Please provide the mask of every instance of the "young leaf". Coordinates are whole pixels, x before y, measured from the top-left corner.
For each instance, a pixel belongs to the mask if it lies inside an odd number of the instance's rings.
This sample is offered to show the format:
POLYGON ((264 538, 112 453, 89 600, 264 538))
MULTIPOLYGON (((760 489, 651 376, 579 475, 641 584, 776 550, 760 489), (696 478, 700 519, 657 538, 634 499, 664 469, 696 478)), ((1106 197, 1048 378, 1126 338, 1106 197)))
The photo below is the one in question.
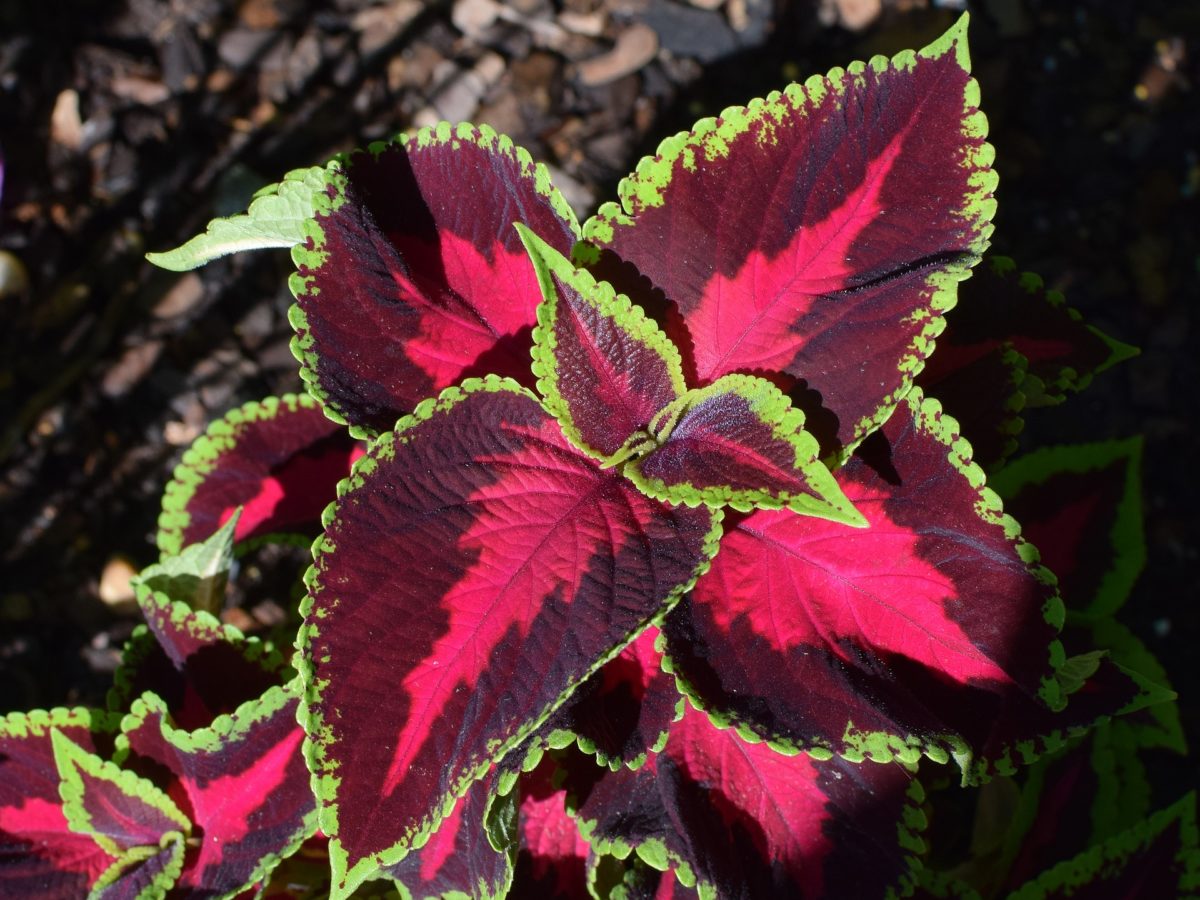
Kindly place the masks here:
POLYGON ((233 543, 240 513, 236 508, 228 520, 202 542, 189 546, 176 555, 165 556, 159 563, 142 570, 133 580, 135 592, 141 596, 158 593, 195 610, 213 615, 218 614, 223 607, 229 571, 233 561, 233 543))
POLYGON ((820 898, 881 897, 911 881, 915 855, 923 851, 924 816, 919 806, 923 796, 920 786, 901 765, 855 765, 839 758, 820 763, 805 755, 787 756, 762 743, 747 744, 733 731, 716 729, 704 714, 690 708, 673 726, 665 748, 641 770, 609 772, 579 803, 577 815, 594 851, 626 856, 631 850, 656 869, 671 867, 684 886, 697 885, 702 896, 815 899, 820 898))
POLYGON ((753 507, 781 508, 859 527, 867 523, 843 494, 832 474, 818 458, 818 443, 803 429, 804 417, 774 385, 761 378, 731 374, 702 389, 689 392, 660 418, 658 446, 625 467, 625 472, 646 495, 670 502, 732 507, 745 512, 753 507))
POLYGON ((82 709, 13 713, 0 718, 0 896, 17 900, 79 900, 117 859, 88 835, 72 831, 65 816, 59 789, 60 779, 52 743, 52 733, 61 734, 85 751, 94 753, 111 743, 109 735, 117 725, 111 716, 82 709))
POLYGON ((496 787, 496 778, 490 775, 473 783, 424 846, 410 853, 398 863, 382 870, 400 886, 401 896, 407 900, 437 900, 449 896, 462 896, 488 900, 505 897, 512 882, 516 854, 517 806, 515 791, 492 802, 496 787), (492 835, 501 835, 507 838, 499 848, 493 845, 492 835))
POLYGON ((314 204, 327 187, 326 174, 323 168, 315 167, 288 172, 279 184, 268 186, 256 192, 246 213, 212 220, 203 234, 194 237, 181 246, 163 253, 147 253, 146 257, 151 263, 173 271, 185 271, 197 268, 219 257, 240 251, 270 248, 288 248, 305 241, 303 223, 313 215, 314 204))
POLYGON ((956 289, 989 243, 996 179, 976 82, 970 78, 965 17, 929 47, 838 69, 698 123, 692 131, 668 139, 619 185, 621 204, 605 204, 585 226, 584 239, 632 264, 675 304, 686 325, 696 371, 686 373, 691 383, 707 384, 730 372, 784 372, 804 380, 838 419, 838 439, 850 447, 881 422, 907 390, 943 325, 942 314, 955 304, 956 289))
POLYGON ((139 699, 123 722, 117 742, 117 758, 130 769, 169 773, 173 780, 172 793, 187 805, 190 817, 205 838, 189 852, 176 890, 183 896, 206 897, 235 895, 268 876, 272 869, 316 830, 316 809, 302 750, 303 733, 296 723, 298 684, 293 687, 274 687, 259 698, 216 720, 211 728, 184 733, 170 722, 165 702, 150 692, 139 699))
POLYGON ((1200 849, 1197 844, 1196 793, 1190 793, 1182 799, 1105 842, 1053 867, 1011 894, 1009 900, 1051 900, 1069 897, 1079 900, 1105 900, 1116 897, 1176 897, 1195 896, 1200 889, 1200 849))
POLYGON ((119 856, 135 847, 158 846, 163 837, 172 832, 191 834, 192 824, 170 797, 151 782, 84 749, 57 730, 52 730, 51 740, 55 761, 61 780, 59 789, 65 816, 73 831, 89 835, 110 855, 119 856))
POLYGON ((235 543, 274 533, 299 529, 311 537, 319 530, 320 513, 335 495, 336 483, 348 474, 351 462, 362 452, 342 427, 325 416, 318 402, 308 395, 289 395, 246 404, 215 421, 186 452, 164 494, 157 541, 164 558, 180 553, 185 546, 207 539, 242 507, 234 536, 235 543))
POLYGON ((682 710, 683 698, 678 691, 672 678, 660 669, 661 653, 654 647, 660 631, 652 625, 594 674, 573 696, 569 704, 556 715, 554 721, 577 735, 580 749, 595 756, 600 764, 615 768, 623 764, 635 768, 643 764, 649 751, 661 749, 671 723, 682 710))
POLYGON ((782 747, 915 762, 921 751, 942 762, 952 753, 964 767, 990 743, 992 721, 1022 696, 1060 707, 1063 701, 1053 670, 1062 660, 1062 648, 1055 639, 1063 614, 1050 574, 1036 565, 1036 555, 970 461, 970 447, 957 437, 957 424, 915 388, 887 424, 836 474, 844 492, 870 525, 862 530, 782 511, 759 510, 727 528, 719 555, 688 597, 665 620, 666 661, 688 693, 714 716, 782 747))
POLYGON ((621 475, 603 470, 567 443, 557 423, 529 393, 510 381, 493 378, 446 390, 373 444, 327 515, 326 536, 316 545, 299 640, 306 691, 304 718, 335 878, 335 896, 343 896, 382 865, 394 865, 450 812, 457 797, 497 759, 522 742, 589 675, 686 591, 715 551, 720 513, 665 506, 642 496, 621 475))
POLYGON ((1017 517, 1028 540, 1039 549, 1043 563, 1056 574, 1069 615, 1093 621, 1116 613, 1124 603, 1146 560, 1142 520, 1141 464, 1142 440, 1137 438, 1040 449, 1013 461, 992 479, 992 487, 1004 498, 1006 507, 1017 517))
POLYGON ((636 435, 644 442, 650 441, 649 427, 656 414, 685 391, 679 351, 644 313, 604 282, 596 281, 523 226, 517 228, 536 269, 544 300, 538 308, 539 327, 534 331, 534 372, 547 409, 555 415, 569 440, 583 451, 605 461, 614 456, 636 435))
POLYGON ((247 638, 233 626, 225 625, 208 613, 193 610, 139 584, 134 586, 147 624, 138 628, 124 650, 108 701, 110 709, 121 709, 145 691, 153 691, 164 699, 177 725, 187 731, 209 726, 217 715, 234 711, 237 707, 287 679, 286 659, 255 638, 247 638))
POLYGON ((1030 382, 1025 388, 1030 407, 1061 403, 1069 393, 1083 390, 1096 374, 1138 353, 1137 349, 1116 341, 1083 321, 1079 312, 1067 306, 1061 292, 1046 289, 1041 278, 1033 273, 1019 273, 1013 259, 993 255, 962 289, 961 302, 948 317, 948 334, 943 340, 981 354, 1007 343, 1026 358, 1030 382))
POLYGON ((331 417, 372 432, 384 431, 419 402, 468 375, 503 374, 530 381, 529 346, 540 294, 536 275, 512 223, 520 221, 564 253, 579 236, 576 220, 542 165, 534 165, 527 152, 485 126, 440 124, 334 161, 328 169, 328 193, 306 226, 307 244, 295 247, 291 321, 298 334, 292 345, 311 393, 321 399, 331 417))

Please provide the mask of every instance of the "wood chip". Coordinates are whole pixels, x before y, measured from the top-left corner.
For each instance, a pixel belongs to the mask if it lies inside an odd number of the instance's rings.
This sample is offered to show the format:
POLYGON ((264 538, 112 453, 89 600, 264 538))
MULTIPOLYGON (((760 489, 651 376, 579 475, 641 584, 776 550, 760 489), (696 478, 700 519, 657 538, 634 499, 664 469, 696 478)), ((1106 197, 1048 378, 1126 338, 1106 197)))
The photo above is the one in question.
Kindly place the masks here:
POLYGON ((66 89, 57 96, 51 115, 50 127, 51 141, 71 151, 76 151, 80 149, 83 137, 78 94, 74 89, 66 89))
POLYGON ((135 593, 131 581, 138 571, 128 559, 122 556, 114 556, 107 563, 102 572, 98 589, 99 598, 108 606, 117 612, 132 612, 136 607, 135 593))
POLYGON ((581 62, 578 66, 578 77, 583 84, 592 87, 605 85, 637 71, 653 60, 658 50, 658 38, 656 32, 648 26, 639 22, 632 25, 620 33, 613 48, 605 54, 581 62))

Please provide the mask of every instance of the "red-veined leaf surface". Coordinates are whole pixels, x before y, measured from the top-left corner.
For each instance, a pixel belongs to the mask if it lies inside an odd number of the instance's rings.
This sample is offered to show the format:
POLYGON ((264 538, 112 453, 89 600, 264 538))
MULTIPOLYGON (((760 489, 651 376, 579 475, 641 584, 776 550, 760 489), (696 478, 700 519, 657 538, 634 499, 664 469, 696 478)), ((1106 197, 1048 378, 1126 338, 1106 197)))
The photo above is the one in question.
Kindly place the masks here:
POLYGON ((103 850, 90 835, 73 833, 65 816, 59 791, 60 777, 55 761, 51 733, 54 729, 88 751, 98 752, 112 744, 106 732, 116 727, 108 715, 80 709, 13 713, 0 718, 0 895, 19 900, 77 900, 115 862, 115 856, 103 850))
POLYGON ((991 725, 1015 697, 1039 698, 1061 706, 1061 693, 1053 671, 1063 652, 1055 639, 1063 612, 1050 575, 1036 564, 1036 552, 1021 540, 1016 522, 1002 514, 998 497, 982 487, 983 474, 969 462, 970 447, 958 439, 955 423, 915 388, 889 421, 836 475, 847 497, 868 520, 869 528, 857 529, 783 511, 758 510, 728 528, 711 569, 665 621, 666 657, 691 694, 714 715, 783 745, 914 761, 922 751, 944 761, 951 752, 965 768, 972 756, 990 751, 991 725))
POLYGON ((447 896, 462 896, 483 899, 505 897, 512 882, 516 851, 517 809, 515 793, 498 799, 491 804, 497 780, 490 774, 472 784, 426 843, 394 865, 383 869, 389 877, 403 885, 410 900, 439 900, 447 896), (489 832, 511 841, 511 845, 498 850, 489 839, 489 832), (485 814, 503 819, 500 823, 485 823, 485 814))
POLYGON ((581 749, 596 756, 600 763, 613 767, 624 764, 636 767, 642 763, 650 750, 660 748, 683 700, 672 678, 660 669, 661 655, 654 645, 660 632, 652 625, 583 684, 571 700, 555 717, 556 723, 576 733, 581 749))
POLYGON ((993 485, 1005 501, 1005 505, 1022 524, 1024 536, 1039 549, 1043 563, 1056 574, 1067 610, 1097 617, 1112 615, 1122 606, 1146 560, 1141 515, 1141 438, 1099 443, 1043 448, 1014 460, 993 478, 993 485))
POLYGON ((317 401, 306 395, 285 395, 243 405, 212 424, 185 454, 165 492, 157 542, 164 555, 178 554, 184 547, 205 539, 225 523, 239 506, 243 508, 234 536, 237 541, 300 528, 307 535, 317 533, 321 511, 334 497, 337 482, 348 474, 351 462, 362 452, 343 427, 326 417, 317 401))
POLYGON ((175 894, 182 898, 230 896, 265 878, 279 861, 293 852, 315 829, 315 804, 301 747, 304 736, 296 721, 298 699, 294 690, 278 686, 214 724, 212 728, 191 732, 180 731, 170 720, 164 701, 148 693, 135 702, 118 739, 118 759, 134 770, 169 774, 169 792, 205 837, 188 850, 175 894))
POLYGON ((138 627, 123 651, 121 668, 117 670, 108 700, 109 708, 122 709, 146 691, 153 691, 165 701, 177 727, 188 731, 206 727, 220 714, 233 712, 239 706, 282 682, 286 676, 286 660, 256 638, 243 636, 234 626, 224 625, 209 613, 189 608, 185 603, 169 600, 163 593, 138 587, 139 603, 147 624, 138 627))
POLYGON ((1090 383, 1094 375, 1139 352, 1084 323, 1080 314, 1067 305, 1061 292, 1047 289, 1039 275, 1019 272, 1013 259, 993 255, 961 289, 961 302, 947 318, 949 331, 943 341, 960 348, 960 352, 981 356, 1003 345, 1010 345, 1026 359, 1028 375, 1037 380, 1027 387, 1030 406, 1060 403, 1068 393, 1082 390, 1090 383))
POLYGON ((534 730, 576 686, 686 590, 715 550, 720 515, 701 509, 669 508, 640 494, 618 473, 606 471, 567 443, 558 424, 531 394, 509 380, 490 378, 445 391, 372 445, 332 510, 310 574, 300 641, 306 687, 306 729, 312 739, 310 761, 322 801, 322 828, 329 836, 338 897, 382 866, 394 864, 444 817, 469 784, 534 730))
POLYGON ((58 730, 51 734, 55 760, 60 776, 59 791, 63 801, 63 810, 73 830, 89 834, 107 852, 118 855, 134 848, 157 845, 170 832, 191 833, 191 822, 169 797, 152 782, 116 765, 83 748, 58 730))
POLYGON ((841 444, 853 444, 880 421, 908 386, 942 326, 942 313, 955 304, 956 288, 987 246, 996 180, 976 83, 970 78, 964 19, 925 50, 853 64, 699 123, 693 131, 668 139, 620 185, 621 206, 607 203, 585 227, 585 239, 635 265, 681 312, 695 372, 685 372, 692 384, 706 384, 730 372, 786 372, 806 381, 838 419, 841 444))
POLYGON ((578 817, 596 852, 635 850, 655 867, 671 866, 684 884, 698 883, 721 897, 803 900, 879 897, 908 878, 914 855, 922 850, 923 815, 917 805, 924 795, 910 774, 899 765, 854 764, 838 757, 821 763, 804 754, 785 756, 764 743, 746 743, 735 731, 716 729, 704 714, 689 707, 680 721, 673 724, 666 747, 641 770, 609 772, 579 802, 578 817))
POLYGON ((604 460, 615 455, 635 434, 648 441, 650 423, 657 413, 686 390, 678 350, 643 311, 586 272, 575 268, 566 258, 526 229, 519 229, 538 274, 543 297, 534 338, 534 370, 547 407, 558 418, 566 436, 582 450, 604 460))
POLYGON ((298 270, 291 283, 297 300, 291 316, 298 335, 294 347, 311 389, 334 415, 373 431, 384 431, 419 402, 467 375, 498 373, 530 381, 530 337, 540 296, 536 275, 513 225, 522 222, 557 249, 567 252, 579 233, 573 214, 549 181, 546 169, 487 126, 441 124, 332 162, 328 170, 329 196, 306 227, 309 240, 292 251, 298 270))
POLYGON ((801 513, 856 525, 865 524, 818 456, 818 442, 803 429, 804 417, 773 384, 763 379, 744 375, 728 375, 702 389, 687 393, 664 417, 668 420, 659 424, 659 445, 624 469, 644 493, 671 502, 705 503, 747 510, 754 506, 773 508, 786 507, 801 513))

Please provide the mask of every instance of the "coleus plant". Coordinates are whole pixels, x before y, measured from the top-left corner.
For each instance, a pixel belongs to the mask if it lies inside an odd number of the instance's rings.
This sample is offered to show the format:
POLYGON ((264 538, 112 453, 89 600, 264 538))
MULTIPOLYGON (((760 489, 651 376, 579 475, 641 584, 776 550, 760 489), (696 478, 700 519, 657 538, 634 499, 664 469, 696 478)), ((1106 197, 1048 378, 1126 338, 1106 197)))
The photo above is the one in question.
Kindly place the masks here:
POLYGON ((541 165, 486 126, 441 124, 288 176, 258 194, 247 211, 153 261, 180 270, 239 249, 292 248, 295 350, 312 399, 284 398, 237 409, 190 450, 166 495, 158 540, 164 559, 140 579, 148 630, 132 643, 107 718, 66 711, 12 722, 0 736, 35 759, 0 817, 32 886, 60 877, 104 895, 222 894, 265 888, 273 865, 311 838, 335 898, 371 889, 370 879, 389 879, 404 896, 873 897, 916 890, 926 816, 914 765, 955 761, 968 784, 1011 772, 1117 712, 1131 713, 1165 696, 1140 675, 1084 649, 1068 658, 1058 635, 1065 611, 1053 577, 991 489, 958 423, 928 391, 965 406, 991 466, 1003 463, 1024 407, 1056 402, 1127 352, 1003 262, 975 301, 987 310, 955 319, 959 289, 989 244, 996 177, 966 48, 966 16, 931 46, 816 76, 668 139, 581 228, 541 165), (234 548, 317 525, 292 678, 273 649, 216 621, 234 548), (222 764, 245 776, 283 821, 251 830, 213 813, 203 784, 222 764), (40 846, 15 810, 36 795, 56 840, 40 846), (938 369, 924 367, 949 317, 952 353, 938 369), (91 796, 124 816, 104 825, 86 807, 91 796), (997 311, 1015 289, 1036 312, 997 311))

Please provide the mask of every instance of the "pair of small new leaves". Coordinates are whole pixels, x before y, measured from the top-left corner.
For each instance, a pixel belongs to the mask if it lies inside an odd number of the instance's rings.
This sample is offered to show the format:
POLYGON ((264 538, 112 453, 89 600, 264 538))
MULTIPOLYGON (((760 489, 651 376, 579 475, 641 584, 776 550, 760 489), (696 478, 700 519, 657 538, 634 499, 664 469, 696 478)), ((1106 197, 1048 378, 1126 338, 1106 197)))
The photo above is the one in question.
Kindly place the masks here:
POLYGON ((645 495, 673 504, 729 506, 745 512, 754 507, 782 508, 862 528, 868 523, 844 495, 828 468, 820 461, 818 441, 804 429, 804 415, 768 380, 744 374, 725 375, 704 388, 687 389, 680 351, 654 321, 611 286, 573 264, 522 224, 515 224, 535 268, 543 295, 534 332, 533 369, 546 408, 559 422, 567 439, 580 451, 598 460, 603 468, 619 468, 645 495))

